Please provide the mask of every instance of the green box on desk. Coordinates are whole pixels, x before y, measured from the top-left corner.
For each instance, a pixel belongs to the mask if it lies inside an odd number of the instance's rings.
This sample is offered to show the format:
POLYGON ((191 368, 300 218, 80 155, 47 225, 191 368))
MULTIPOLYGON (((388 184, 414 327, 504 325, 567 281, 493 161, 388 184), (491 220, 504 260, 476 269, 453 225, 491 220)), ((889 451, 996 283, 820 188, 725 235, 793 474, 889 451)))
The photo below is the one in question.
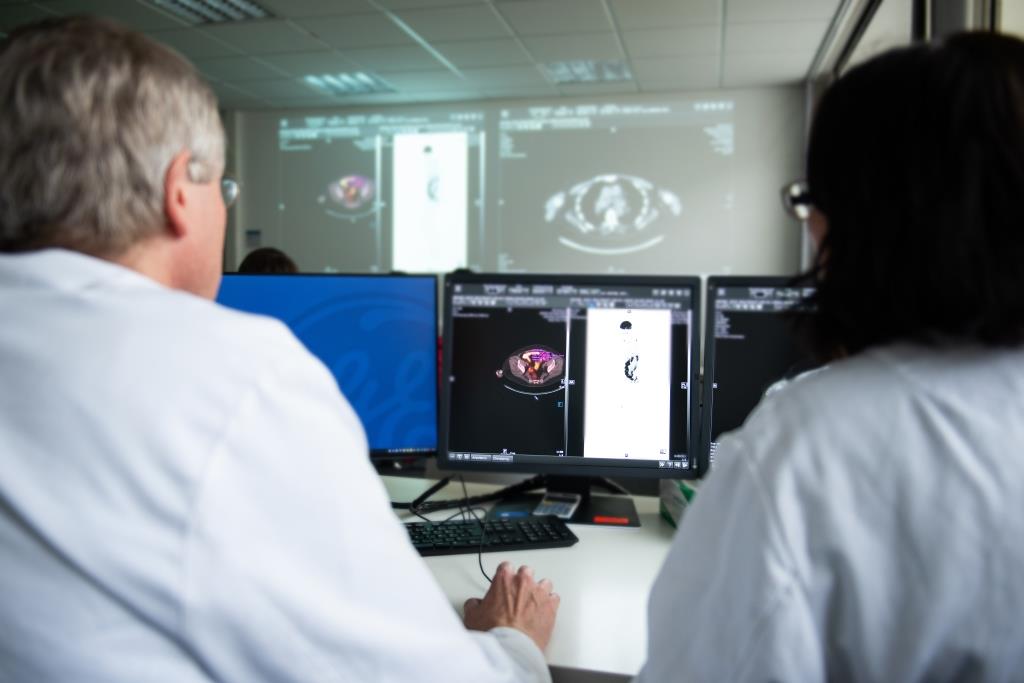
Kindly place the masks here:
POLYGON ((673 526, 677 528, 687 506, 691 503, 696 493, 695 487, 683 480, 662 479, 659 482, 660 504, 659 508, 661 516, 673 526))

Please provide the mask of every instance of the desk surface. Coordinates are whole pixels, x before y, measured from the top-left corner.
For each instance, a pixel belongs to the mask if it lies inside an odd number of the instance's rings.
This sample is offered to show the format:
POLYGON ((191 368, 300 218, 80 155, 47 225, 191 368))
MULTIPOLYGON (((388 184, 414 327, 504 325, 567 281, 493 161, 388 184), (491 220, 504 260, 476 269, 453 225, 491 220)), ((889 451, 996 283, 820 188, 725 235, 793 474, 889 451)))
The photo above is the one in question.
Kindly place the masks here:
MULTIPOLYGON (((580 541, 571 548, 488 553, 483 554, 484 568, 491 574, 501 561, 507 560, 516 565, 527 564, 533 568, 537 579, 550 578, 562 599, 554 632, 546 654, 551 666, 635 675, 646 658, 647 601, 652 584, 667 554, 674 529, 659 516, 657 497, 635 496, 634 500, 641 520, 641 528, 619 528, 573 525, 572 529, 580 541)), ((477 565, 477 554, 425 557, 426 562, 454 607, 461 615, 462 605, 468 597, 481 597, 489 585, 477 565)), ((393 501, 410 501, 434 482, 428 480, 393 477, 382 477, 393 501)), ((436 494, 437 499, 461 496, 461 487, 450 486, 436 494)), ((499 488, 485 484, 467 484, 471 496, 499 488)))

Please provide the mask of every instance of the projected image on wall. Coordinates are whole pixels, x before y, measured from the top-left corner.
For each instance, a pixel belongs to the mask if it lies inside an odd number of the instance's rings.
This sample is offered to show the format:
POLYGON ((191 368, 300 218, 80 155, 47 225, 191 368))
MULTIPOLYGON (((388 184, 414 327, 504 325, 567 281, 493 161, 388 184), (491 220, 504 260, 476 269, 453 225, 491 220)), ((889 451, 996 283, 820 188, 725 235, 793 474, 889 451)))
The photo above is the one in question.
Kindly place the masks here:
POLYGON ((370 214, 375 207, 375 184, 372 178, 356 174, 350 174, 337 179, 332 179, 327 185, 326 193, 318 198, 318 202, 324 206, 327 213, 336 218, 353 222, 370 214))
POLYGON ((498 270, 515 271, 525 268, 555 272, 674 272, 678 254, 707 244, 731 199, 732 137, 731 106, 706 111, 686 102, 622 107, 613 104, 503 109, 499 125, 500 147, 494 176, 498 194, 494 246, 498 270))
POLYGON ((409 272, 449 271, 466 265, 468 240, 467 234, 469 153, 468 135, 464 132, 395 134, 393 142, 393 191, 392 268, 409 272))
POLYGON ((299 263, 310 264, 307 269, 352 272, 386 269, 383 242, 384 219, 378 189, 379 155, 383 140, 373 132, 317 118, 314 123, 282 121, 279 133, 280 165, 279 202, 280 224, 285 235, 303 235, 304 239, 286 242, 283 246, 299 263))
POLYGON ((778 209, 777 186, 800 173, 799 138, 803 111, 799 92, 722 91, 627 95, 618 100, 564 99, 503 101, 490 103, 419 104, 307 114, 245 114, 243 133, 246 153, 239 163, 248 188, 235 215, 237 235, 246 237, 246 250, 261 244, 282 248, 306 270, 353 272, 445 272, 462 266, 481 271, 571 273, 792 272, 801 237, 778 209))
POLYGON ((545 204, 545 221, 563 229, 557 238, 564 247, 592 254, 619 255, 650 249, 664 240, 667 221, 659 220, 665 212, 678 217, 683 210, 678 196, 668 190, 655 187, 651 182, 639 177, 605 173, 575 185, 569 192, 560 191, 550 197, 545 204))

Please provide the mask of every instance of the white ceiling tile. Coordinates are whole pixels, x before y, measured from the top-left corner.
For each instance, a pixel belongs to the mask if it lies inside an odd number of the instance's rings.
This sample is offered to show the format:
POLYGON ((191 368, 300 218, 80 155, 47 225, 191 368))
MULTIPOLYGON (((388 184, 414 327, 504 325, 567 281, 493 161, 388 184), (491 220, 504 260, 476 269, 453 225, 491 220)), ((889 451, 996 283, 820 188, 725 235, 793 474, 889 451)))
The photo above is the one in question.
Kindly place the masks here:
POLYGON ((557 98, 559 94, 556 87, 549 85, 545 86, 523 87, 491 87, 483 89, 485 96, 489 98, 504 99, 529 98, 541 97, 546 98, 557 98))
POLYGON ((412 45, 414 41, 383 13, 333 17, 297 20, 298 24, 331 45, 344 49, 360 47, 412 45))
POLYGON ((672 57, 719 53, 720 27, 716 25, 698 26, 679 27, 668 29, 649 29, 623 32, 622 36, 627 51, 631 58, 672 57))
POLYGON ((367 70, 378 72, 383 74, 395 72, 412 71, 426 71, 439 70, 444 66, 428 52, 417 45, 384 48, 368 48, 347 50, 343 53, 354 63, 367 70))
POLYGON ((299 98, 275 98, 274 101, 275 106, 287 108, 314 107, 336 107, 342 104, 347 104, 343 98, 326 95, 309 97, 299 98))
POLYGON ((607 33, 604 34, 585 34, 523 37, 522 42, 536 61, 543 62, 570 60, 620 60, 625 58, 615 34, 607 33))
POLYGON ((218 99, 218 105, 222 107, 253 106, 251 105, 265 106, 265 102, 249 91, 229 84, 217 83, 211 85, 218 99))
POLYGON ((797 82, 805 78, 812 57, 798 52, 775 52, 771 53, 744 53, 726 54, 724 63, 722 85, 726 87, 739 87, 773 85, 797 82))
POLYGON ((808 53, 808 63, 820 44, 829 26, 829 22, 815 21, 796 22, 728 23, 725 30, 725 53, 754 52, 799 52, 808 53))
POLYGON ((133 2, 126 0, 48 0, 35 4, 51 9, 59 14, 84 14, 94 16, 104 16, 115 19, 117 23, 139 31, 161 31, 186 28, 188 23, 170 12, 139 2, 133 2))
POLYGON ((208 35, 238 47, 241 51, 253 54, 268 54, 290 52, 314 51, 325 47, 322 43, 301 29, 287 21, 281 20, 270 20, 210 25, 203 27, 202 31, 208 35))
POLYGON ((218 98, 218 109, 222 111, 259 110, 264 110, 270 107, 272 104, 264 100, 250 98, 240 97, 241 98, 227 99, 218 98))
POLYGON ((462 5, 478 5, 485 4, 490 0, 377 0, 380 5, 385 8, 394 10, 401 9, 416 9, 428 7, 455 6, 462 5))
POLYGON ((230 108, 323 107, 497 98, 551 97, 708 88, 768 85, 801 80, 841 0, 258 0, 277 18, 236 24, 182 28, 181 21, 144 0, 0 0, 0 31, 47 16, 66 13, 104 14, 146 33, 191 58, 216 87, 223 105, 230 108), (575 59, 624 59, 628 59, 635 78, 633 83, 552 85, 532 61, 545 62, 575 59), (349 71, 356 69, 378 73, 401 92, 351 97, 325 96, 299 80, 305 74, 349 71), (378 9, 391 10, 463 73, 464 79, 449 71, 378 9), (726 10, 725 58, 719 58, 722 10, 726 10), (621 45, 612 31, 620 29, 621 45))
POLYGON ((583 33, 596 33, 612 31, 613 29, 603 3, 595 0, 518 0, 514 2, 499 3, 495 6, 520 36, 554 34, 583 33))
POLYGON ((715 56, 694 56, 696 57, 652 59, 635 59, 631 61, 634 77, 642 90, 646 90, 648 83, 683 88, 717 87, 719 78, 719 58, 715 56))
POLYGON ((262 56, 260 60, 289 74, 298 77, 313 74, 338 73, 351 71, 358 68, 352 61, 337 52, 331 51, 321 51, 308 53, 293 53, 262 56))
POLYGON ((550 85, 536 66, 510 66, 503 67, 476 69, 467 69, 462 71, 468 83, 486 89, 509 87, 541 87, 550 85))
POLYGON ((260 5, 278 17, 297 18, 302 17, 368 13, 375 11, 372 5, 366 0, 257 0, 260 5))
POLYGON ((150 37, 171 47, 190 59, 195 60, 236 55, 241 51, 237 48, 211 37, 198 29, 178 29, 180 30, 165 31, 150 33, 150 37))
POLYGON ((0 30, 7 32, 12 30, 16 27, 51 17, 56 16, 54 12, 45 10, 33 6, 16 5, 0 7, 0 30))
POLYGON ((726 7, 726 22, 759 22, 817 20, 823 21, 832 19, 840 4, 839 0, 728 0, 726 7))
POLYGON ((621 83, 579 84, 571 84, 561 85, 557 88, 561 94, 567 96, 603 95, 612 94, 617 94, 634 93, 638 92, 638 88, 636 84, 632 82, 623 82, 621 83))
POLYGON ((458 68, 465 68, 499 66, 526 64, 531 62, 530 56, 524 51, 519 42, 513 39, 497 39, 499 40, 446 42, 434 43, 433 47, 458 68))
POLYGON ((439 70, 413 73, 394 73, 386 75, 383 80, 400 92, 450 91, 464 89, 471 86, 451 72, 439 70))
POLYGON ((721 0, 610 0, 610 5, 618 27, 622 30, 629 30, 651 28, 662 28, 695 24, 716 24, 721 22, 721 0))
POLYGON ((268 99, 299 98, 306 98, 323 96, 323 92, 305 83, 299 79, 279 79, 270 81, 250 82, 244 83, 244 88, 255 96, 268 99))
POLYGON ((442 7, 430 9, 401 11, 397 15, 423 38, 429 41, 466 40, 510 37, 505 25, 489 5, 466 5, 453 7, 442 7))
POLYGON ((278 71, 266 64, 261 63, 250 57, 229 57, 198 61, 194 64, 202 73, 220 81, 225 81, 231 83, 258 80, 269 80, 289 75, 278 71))
POLYGON ((242 97, 242 98, 218 100, 218 109, 222 111, 263 111, 273 107, 272 103, 262 100, 242 97))
POLYGON ((188 25, 185 21, 169 13, 138 2, 131 2, 124 0, 47 0, 43 2, 36 2, 38 6, 47 8, 59 14, 103 16, 115 19, 118 22, 135 29, 144 31, 182 28, 188 25))

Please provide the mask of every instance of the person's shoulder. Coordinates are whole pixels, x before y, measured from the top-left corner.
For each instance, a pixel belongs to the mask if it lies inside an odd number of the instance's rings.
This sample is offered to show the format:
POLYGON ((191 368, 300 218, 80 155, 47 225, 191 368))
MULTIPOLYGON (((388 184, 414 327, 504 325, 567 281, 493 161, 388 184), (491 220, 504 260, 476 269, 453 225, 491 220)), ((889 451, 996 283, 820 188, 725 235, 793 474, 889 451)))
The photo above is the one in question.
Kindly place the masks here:
MULTIPOLYGON (((736 433, 722 440, 722 459, 737 453, 761 475, 783 472, 812 479, 827 474, 846 480, 899 480, 927 462, 955 456, 941 435, 944 428, 975 429, 981 414, 1021 403, 1019 397, 1024 390, 1024 352, 961 348, 935 349, 909 344, 873 348, 802 376, 766 397, 736 433), (987 392, 972 390, 983 385, 987 392), (727 447, 727 439, 737 442, 727 447), (1001 381, 1002 389, 992 388, 1001 381)), ((973 439, 989 442, 991 434, 975 431, 973 439)))
POLYGON ((835 419, 841 415, 844 420, 861 411, 876 412, 880 403, 901 400, 908 388, 902 372, 905 362, 902 350, 884 348, 870 351, 827 364, 799 375, 768 395, 759 408, 759 412, 769 412, 773 419, 794 419, 805 425, 835 419))
POLYGON ((243 312, 186 292, 163 288, 155 288, 132 297, 131 306, 140 315, 144 316, 151 335, 173 340, 183 350, 189 350, 193 356, 203 358, 206 364, 218 365, 225 369, 232 366, 248 366, 250 371, 276 361, 309 359, 310 355, 286 325, 275 318, 243 312))
POLYGON ((900 373, 900 363, 886 350, 869 352, 835 362, 803 374, 768 394, 751 414, 741 429, 731 436, 742 441, 746 457, 759 467, 817 469, 823 459, 844 460, 850 465, 854 459, 865 457, 886 442, 891 432, 890 422, 886 417, 904 410, 910 394, 905 380, 900 373))

